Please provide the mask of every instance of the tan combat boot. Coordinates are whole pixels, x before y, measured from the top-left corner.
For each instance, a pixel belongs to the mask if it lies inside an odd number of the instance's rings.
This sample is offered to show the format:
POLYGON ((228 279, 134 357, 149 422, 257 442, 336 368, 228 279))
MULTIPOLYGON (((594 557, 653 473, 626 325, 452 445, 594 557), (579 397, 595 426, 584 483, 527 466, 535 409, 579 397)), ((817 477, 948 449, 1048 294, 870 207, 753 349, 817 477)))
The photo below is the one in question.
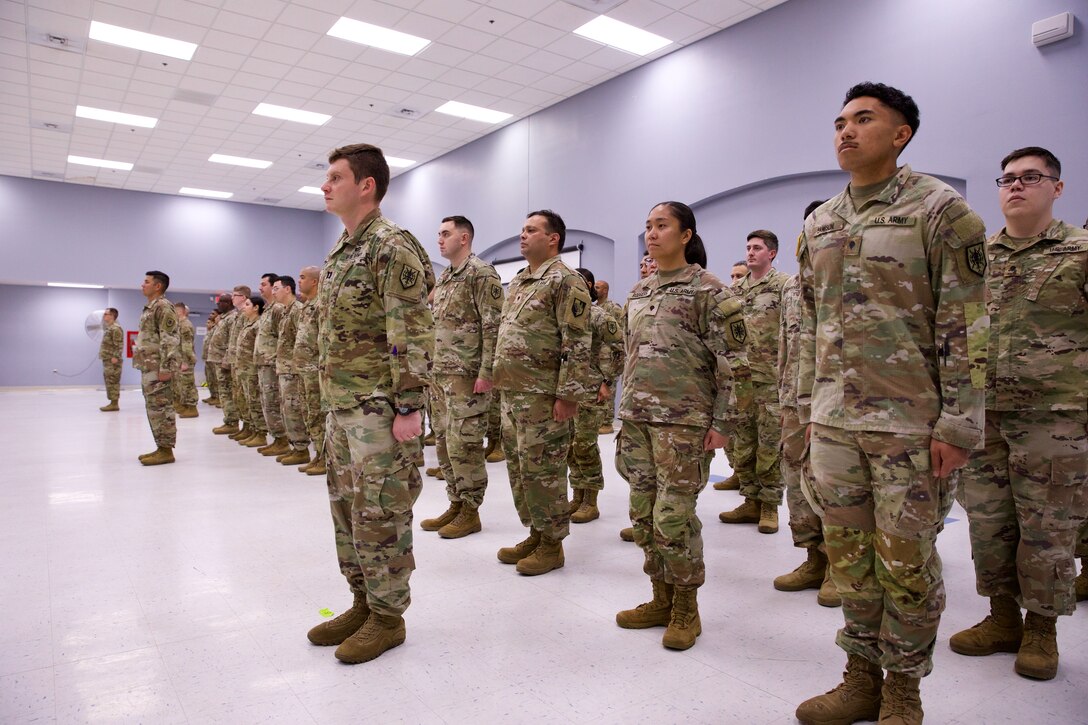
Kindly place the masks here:
POLYGON ((199 413, 196 407, 185 406, 178 409, 177 414, 179 418, 194 418, 199 417, 199 413))
POLYGON ((639 629, 661 626, 668 626, 671 619, 672 605, 674 590, 673 586, 662 580, 651 578, 653 593, 652 600, 638 605, 633 609, 623 610, 616 614, 616 624, 622 628, 639 629))
POLYGON ((460 538, 482 531, 482 525, 477 508, 463 503, 460 510, 452 521, 438 529, 439 536, 446 539, 460 538))
POLYGON ((774 504, 764 502, 760 504, 760 513, 757 530, 761 533, 768 534, 778 533, 779 527, 778 506, 774 504))
POLYGON ((634 542, 633 527, 628 527, 620 530, 619 534, 621 539, 622 540, 628 542, 634 542))
POLYGON ((664 647, 676 650, 686 650, 693 646, 701 632, 701 621, 699 615, 697 603, 697 588, 674 586, 671 616, 666 631, 663 636, 662 643, 664 647))
POLYGON ((950 648, 958 654, 970 656, 985 656, 1000 652, 1019 652, 1024 635, 1023 622, 1019 605, 1011 596, 990 597, 990 613, 982 621, 968 629, 953 634, 949 641, 950 648))
POLYGON ((486 461, 487 458, 498 446, 499 441, 497 437, 491 437, 489 436, 483 451, 483 455, 486 461))
POLYGON ((568 509, 568 515, 573 515, 580 507, 585 495, 585 489, 573 489, 573 494, 570 501, 568 509))
POLYGON ((727 478, 712 485, 715 490, 731 491, 734 490, 739 490, 740 484, 739 476, 735 472, 727 478))
POLYGON ((496 463, 505 461, 506 459, 501 445, 497 445, 492 452, 486 455, 485 460, 489 463, 496 463))
POLYGON ((425 469, 425 475, 435 478, 439 480, 446 480, 443 472, 441 467, 431 467, 425 469))
POLYGON ((1056 641, 1056 617, 1050 617, 1028 611, 1025 618, 1023 639, 1016 658, 1014 669, 1021 676, 1034 679, 1049 680, 1056 676, 1059 662, 1059 654, 1056 641))
POLYGON ((302 449, 298 450, 293 450, 281 457, 277 457, 277 460, 283 465, 296 465, 309 463, 310 457, 308 449, 302 449))
POLYGON ((436 446, 436 434, 432 429, 425 437, 423 441, 423 447, 436 446))
POLYGON ((743 503, 734 510, 720 513, 719 518, 722 523, 733 524, 759 523, 761 516, 761 507, 759 501, 755 499, 746 499, 743 503))
POLYGON ((306 471, 307 475, 316 476, 325 476, 327 473, 327 466, 326 462, 323 458, 313 462, 306 471))
POLYGON ((99 408, 100 411, 105 412, 110 412, 119 411, 118 400, 110 400, 107 405, 99 408))
POLYGON ((259 450, 266 447, 267 441, 267 435, 264 433, 255 433, 252 437, 240 442, 244 447, 251 448, 255 448, 259 450))
POLYGON ((884 725, 921 725, 923 721, 923 712, 919 689, 920 678, 913 677, 900 673, 889 671, 882 688, 880 709, 878 722, 884 725))
POLYGON ((542 536, 539 545, 527 556, 518 561, 516 567, 517 572, 523 575, 532 576, 544 574, 556 569, 563 567, 565 562, 563 549, 561 540, 548 538, 542 536))
POLYGON ((271 457, 278 456, 290 452, 290 445, 286 437, 276 437, 270 445, 260 447, 257 451, 264 456, 271 457))
POLYGON ((218 398, 214 396, 204 399, 203 402, 210 405, 215 406, 219 406, 220 402, 218 398))
POLYGON ((156 451, 146 457, 141 457, 140 462, 146 466, 151 466, 175 463, 175 458, 170 448, 159 446, 156 451))
POLYGON ((610 422, 601 425, 598 431, 598 435, 610 435, 614 433, 613 424, 610 422))
POLYGON ((817 547, 809 547, 807 551, 807 560, 790 573, 776 577, 773 581, 773 585, 776 590, 791 592, 809 589, 820 589, 824 581, 827 570, 827 558, 817 547))
POLYGON ((1077 602, 1088 600, 1088 557, 1081 557, 1081 573, 1074 579, 1075 589, 1075 596, 1077 602))
POLYGON ((406 633, 403 617, 396 615, 382 615, 373 611, 363 627, 344 641, 335 652, 336 659, 349 664, 356 664, 373 660, 386 651, 400 645, 405 641, 406 633))
POLYGON ((212 429, 213 434, 220 435, 226 435, 238 432, 239 428, 237 423, 231 424, 224 423, 212 429))
POLYGON ((363 627, 370 614, 370 610, 367 604, 365 594, 355 593, 353 604, 350 608, 331 620, 319 624, 309 630, 307 637, 312 644, 320 646, 331 646, 338 645, 363 627))
POLYGON ((422 520, 420 524, 421 529, 428 531, 437 531, 454 520, 462 508, 462 501, 452 501, 446 511, 434 518, 422 520))
POLYGON ((817 603, 822 606, 827 607, 840 607, 842 603, 841 597, 831 577, 831 568, 829 563, 825 572, 824 579, 817 594, 817 603))
POLYGON ((850 654, 842 682, 837 687, 823 695, 813 697, 799 705, 795 713, 797 720, 806 725, 829 725, 841 723, 852 723, 862 720, 876 720, 880 715, 883 679, 881 667, 856 654, 850 654))
POLYGON ((526 539, 512 547, 504 547, 499 549, 497 553, 497 557, 502 563, 509 564, 516 564, 522 559, 528 556, 539 546, 541 539, 541 533, 534 529, 530 529, 530 534, 526 539))
POLYGON ((583 498, 578 509, 572 514, 570 519, 572 523, 586 523, 599 518, 600 514, 597 504, 598 494, 598 490, 585 490, 583 498))
MULTIPOLYGON (((237 441, 241 439, 248 438, 253 435, 253 430, 246 423, 242 423, 240 428, 236 425, 231 427, 232 429, 227 438, 237 441)), ((220 427, 226 427, 225 425, 220 427)))

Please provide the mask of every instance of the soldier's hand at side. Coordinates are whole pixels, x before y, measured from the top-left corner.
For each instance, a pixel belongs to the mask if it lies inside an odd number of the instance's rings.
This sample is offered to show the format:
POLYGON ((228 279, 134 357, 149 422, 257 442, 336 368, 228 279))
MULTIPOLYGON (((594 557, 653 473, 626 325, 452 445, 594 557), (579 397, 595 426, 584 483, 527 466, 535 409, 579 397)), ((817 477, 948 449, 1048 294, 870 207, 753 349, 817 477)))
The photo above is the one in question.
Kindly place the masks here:
POLYGON ((970 456, 970 451, 935 439, 931 439, 930 448, 932 474, 935 478, 946 479, 954 472, 964 466, 970 456))
POLYGON ((577 403, 572 401, 568 401, 557 398, 553 406, 553 419, 557 422, 562 422, 568 420, 574 416, 577 410, 577 403))
POLYGON ((111 358, 111 363, 116 364, 119 362, 119 359, 115 357, 113 358, 111 358))
POLYGON ((172 379, 173 374, 168 372, 162 372, 160 371, 157 375, 157 379, 162 382, 168 381, 172 379))
POLYGON ((596 398, 597 402, 601 402, 605 401, 608 397, 610 393, 610 388, 606 382, 601 384, 596 398))
POLYGON ((729 443, 729 438, 719 433, 712 428, 707 431, 704 437, 703 445, 704 451, 710 451, 721 448, 727 447, 729 443))
POLYGON ((493 384, 491 381, 477 378, 474 384, 473 391, 476 394, 486 393, 492 390, 493 384))
POLYGON ((184 363, 180 364, 180 368, 182 372, 186 372, 188 369, 188 365, 184 363))
POLYGON ((417 410, 408 415, 395 415, 392 430, 394 438, 399 442, 406 442, 422 435, 422 414, 417 410))

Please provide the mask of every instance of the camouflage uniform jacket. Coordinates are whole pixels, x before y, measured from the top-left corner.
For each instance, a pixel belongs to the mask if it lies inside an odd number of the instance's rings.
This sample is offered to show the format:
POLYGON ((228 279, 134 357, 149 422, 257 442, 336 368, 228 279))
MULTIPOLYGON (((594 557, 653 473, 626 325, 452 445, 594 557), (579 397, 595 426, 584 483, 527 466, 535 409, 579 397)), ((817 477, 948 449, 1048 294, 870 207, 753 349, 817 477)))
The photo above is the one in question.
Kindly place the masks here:
POLYGON ((789 277, 782 288, 778 345, 778 386, 779 402, 782 407, 797 408, 796 392, 800 344, 801 316, 800 283, 798 274, 789 277))
POLYGON ((268 305, 258 319, 258 329, 257 338, 254 348, 254 356, 257 366, 274 366, 277 361, 277 352, 278 336, 285 312, 285 307, 276 301, 268 305))
POLYGON ((313 298, 300 304, 298 310, 297 329, 293 354, 294 365, 297 371, 311 373, 318 370, 318 346, 317 342, 318 330, 318 314, 317 299, 313 298))
POLYGON ((789 276, 772 267, 763 278, 755 282, 750 273, 740 280, 733 290, 744 299, 744 312, 748 335, 746 350, 753 383, 777 383, 781 291, 789 276))
POLYGON ((195 328, 191 321, 186 318, 179 318, 180 353, 182 362, 186 364, 191 371, 196 363, 195 340, 195 328))
POLYGON ((207 362, 210 349, 211 340, 215 329, 215 325, 206 326, 206 331, 202 342, 201 359, 207 362))
POLYGON ((227 351, 223 362, 228 366, 234 366, 240 362, 237 357, 237 338, 245 322, 244 316, 237 310, 229 329, 229 335, 227 343, 227 351))
POLYGON ((293 374, 299 371, 294 361, 294 350, 297 339, 298 321, 302 305, 296 299, 292 299, 290 303, 285 306, 277 336, 276 357, 276 371, 277 375, 293 374))
POLYGON ((133 367, 143 372, 156 372, 173 373, 178 371, 181 358, 179 347, 178 319, 173 305, 164 297, 159 297, 144 306, 139 323, 139 329, 133 357, 133 367))
POLYGON ((425 252, 412 235, 384 217, 377 208, 350 233, 346 229, 325 261, 318 299, 318 328, 319 364, 322 404, 325 410, 351 410, 370 398, 384 398, 397 407, 423 408, 434 349, 434 322, 427 304, 428 277, 433 280, 433 269, 425 252))
POLYGON ((624 356, 623 335, 620 323, 601 307, 594 305, 590 309, 590 324, 592 333, 590 355, 590 366, 591 378, 589 382, 599 390, 601 383, 611 384, 623 371, 624 356))
POLYGON ((988 323, 984 305, 985 237, 983 222, 957 193, 944 183, 903 166, 878 195, 856 212, 848 189, 815 210, 805 223, 799 254, 802 301, 802 341, 797 395, 799 420, 850 430, 926 435, 958 447, 972 449, 981 442, 984 413, 984 361, 988 323))
POLYGON ((751 378, 745 350, 747 331, 740 298, 716 276, 697 265, 692 264, 675 271, 653 274, 637 283, 627 298, 625 337, 626 357, 619 417, 624 420, 664 423, 710 428, 728 436, 738 424, 740 412, 751 403, 751 378))
POLYGON ((222 366, 229 366, 229 343, 233 326, 240 315, 237 310, 233 308, 226 313, 220 316, 216 325, 211 333, 207 361, 222 366))
POLYGON ((256 342, 259 336, 260 324, 260 317, 251 321, 241 317, 236 323, 235 348, 234 359, 236 360, 235 364, 239 373, 255 373, 257 366, 255 351, 256 342))
POLYGON ((503 309, 494 362, 494 385, 499 390, 547 395, 568 401, 589 402, 597 393, 588 386, 591 339, 589 323, 591 300, 583 278, 564 264, 558 255, 544 261, 533 273, 526 266, 511 281, 503 309))
POLYGON ((99 356, 100 360, 107 362, 116 357, 119 361, 123 360, 123 332, 121 327, 116 323, 110 323, 103 328, 103 337, 100 346, 99 356))
POLYGON ((1004 229, 988 241, 987 301, 991 324, 986 381, 986 407, 990 410, 1088 410, 1088 232, 1055 219, 1044 232, 1026 243, 1010 240, 1004 229))
POLYGON ((434 293, 433 308, 436 338, 433 372, 438 374, 466 376, 491 381, 492 375, 493 359, 504 296, 500 279, 493 266, 471 253, 456 270, 449 266, 439 277, 434 293))

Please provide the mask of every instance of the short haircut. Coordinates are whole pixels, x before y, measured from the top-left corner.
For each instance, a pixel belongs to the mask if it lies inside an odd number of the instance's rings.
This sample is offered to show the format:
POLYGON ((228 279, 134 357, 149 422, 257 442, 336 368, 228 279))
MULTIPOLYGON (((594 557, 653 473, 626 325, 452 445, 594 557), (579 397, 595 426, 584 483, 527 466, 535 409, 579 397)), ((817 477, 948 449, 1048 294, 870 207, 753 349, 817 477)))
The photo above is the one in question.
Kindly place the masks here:
POLYGON ((562 218, 556 213, 549 209, 544 209, 531 212, 525 217, 528 218, 539 215, 545 218, 547 225, 549 234, 554 233, 559 234, 558 252, 562 252, 564 247, 566 234, 566 227, 562 218))
POLYGON ((776 235, 771 231, 762 229, 758 229, 749 233, 746 238, 746 241, 756 238, 762 240, 769 249, 777 252, 779 248, 779 241, 776 235))
POLYGON ((814 200, 808 204, 804 212, 803 219, 807 219, 814 211, 825 203, 826 203, 826 200, 814 200))
POLYGON ((468 233, 470 241, 474 238, 474 227, 471 221, 466 217, 459 215, 453 215, 442 218, 443 223, 449 222, 453 223, 454 227, 468 233))
POLYGON ((733 266, 742 266, 747 267, 747 261, 745 260, 740 260, 736 262, 734 262, 733 266))
POLYGON ((258 308, 258 314, 263 313, 266 305, 264 298, 259 295, 250 295, 249 300, 254 306, 258 308))
POLYGON ((296 294, 296 283, 294 278, 290 276, 284 275, 280 275, 276 281, 283 287, 287 287, 291 290, 292 294, 296 294))
POLYGON ((915 137, 920 124, 920 114, 919 109, 913 98, 898 89, 881 83, 864 82, 855 85, 848 90, 842 106, 859 97, 869 97, 874 98, 901 115, 907 125, 911 128, 912 134, 907 143, 915 137))
POLYGON ((261 275, 261 279, 268 279, 269 285, 275 284, 275 282, 279 279, 279 275, 272 273, 265 273, 261 275))
POLYGON ((1054 154, 1045 148, 1034 146, 1030 146, 1014 150, 1001 160, 1001 169, 1003 170, 1010 163, 1018 159, 1031 156, 1035 156, 1041 158, 1053 175, 1060 178, 1061 174, 1061 166, 1060 162, 1054 154))
POLYGON ((388 189, 390 173, 388 164, 381 149, 370 144, 354 144, 335 148, 328 157, 329 165, 341 159, 346 160, 353 173, 355 184, 368 177, 375 179, 375 199, 380 202, 384 197, 388 189))
POLYGON ((113 318, 115 322, 119 315, 118 309, 111 307, 105 309, 105 313, 110 314, 113 318))
POLYGON ((250 287, 246 285, 239 285, 234 287, 233 292, 241 294, 248 298, 252 296, 252 292, 250 287))
POLYGON ((185 302, 179 301, 174 303, 174 307, 177 308, 181 308, 185 310, 185 311, 189 311, 189 307, 188 306, 185 302))
POLYGON ((170 282, 169 276, 163 272, 156 270, 145 272, 145 275, 150 277, 161 285, 163 293, 165 293, 169 286, 170 282))

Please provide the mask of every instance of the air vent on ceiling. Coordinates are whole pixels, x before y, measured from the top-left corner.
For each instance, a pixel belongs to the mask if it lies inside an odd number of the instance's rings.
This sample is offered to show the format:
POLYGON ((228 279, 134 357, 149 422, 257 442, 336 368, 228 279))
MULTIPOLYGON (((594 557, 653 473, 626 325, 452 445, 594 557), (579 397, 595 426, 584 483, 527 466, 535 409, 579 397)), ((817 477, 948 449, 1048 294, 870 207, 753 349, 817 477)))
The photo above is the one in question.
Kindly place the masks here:
POLYGON ((420 118, 424 113, 420 110, 402 106, 392 106, 385 114, 407 120, 414 120, 420 118))
POLYGON ((603 14, 611 10, 625 0, 564 0, 569 4, 585 9, 598 14, 603 14))
POLYGON ((36 171, 32 173, 34 178, 39 178, 55 180, 64 180, 64 174, 60 172, 36 171))
POLYGON ((75 37, 42 29, 27 28, 27 39, 29 43, 48 48, 82 54, 84 51, 85 39, 81 37, 75 37))
POLYGON ((172 97, 173 100, 206 106, 213 106, 219 96, 213 94, 183 89, 176 89, 172 97))
POLYGON ((305 168, 318 170, 323 171, 327 170, 328 166, 327 162, 320 161, 316 161, 309 164, 307 164, 305 168))
POLYGON ((50 120, 40 120, 36 119, 31 121, 31 127, 35 129, 64 133, 71 133, 71 124, 50 120))
POLYGON ((159 168, 136 164, 132 170, 133 173, 137 173, 153 175, 160 175, 163 173, 163 169, 159 168))
POLYGON ((283 200, 281 199, 266 197, 259 197, 254 200, 259 203, 274 204, 280 203, 283 200))

